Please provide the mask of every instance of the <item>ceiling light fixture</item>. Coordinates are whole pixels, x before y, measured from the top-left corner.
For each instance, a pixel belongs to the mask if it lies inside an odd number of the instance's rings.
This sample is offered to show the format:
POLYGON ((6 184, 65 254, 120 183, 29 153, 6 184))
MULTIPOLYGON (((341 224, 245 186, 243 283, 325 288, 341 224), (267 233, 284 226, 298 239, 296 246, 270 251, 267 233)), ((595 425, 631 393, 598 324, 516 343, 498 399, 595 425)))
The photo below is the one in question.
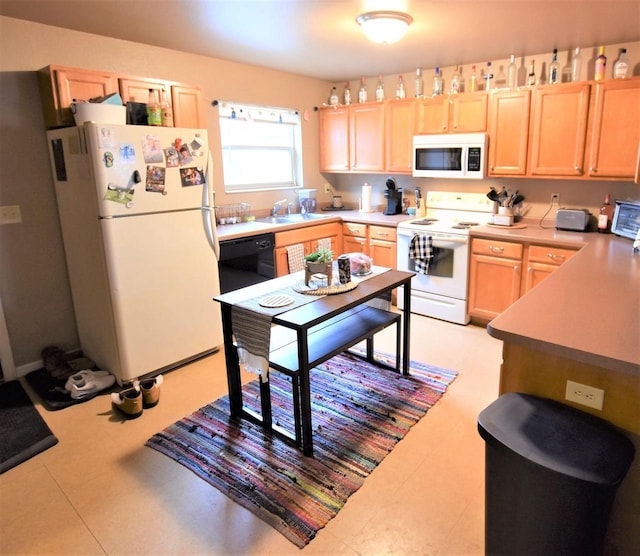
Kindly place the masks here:
POLYGON ((357 23, 361 26, 367 38, 373 42, 387 44, 394 43, 402 39, 406 33, 409 26, 413 21, 412 17, 405 13, 393 11, 373 11, 361 15, 356 18, 357 23))

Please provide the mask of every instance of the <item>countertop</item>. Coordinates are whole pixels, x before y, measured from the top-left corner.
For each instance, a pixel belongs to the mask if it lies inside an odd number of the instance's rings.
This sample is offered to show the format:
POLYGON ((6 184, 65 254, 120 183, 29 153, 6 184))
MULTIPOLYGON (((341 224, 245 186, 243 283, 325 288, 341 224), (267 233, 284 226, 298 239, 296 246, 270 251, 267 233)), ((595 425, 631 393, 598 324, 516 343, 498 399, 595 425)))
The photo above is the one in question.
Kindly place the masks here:
POLYGON ((537 223, 527 223, 527 228, 516 229, 481 226, 472 230, 471 237, 490 237, 536 243, 581 247, 580 251, 561 266, 551 275, 488 324, 488 333, 493 337, 532 349, 616 371, 636 374, 640 380, 640 254, 634 254, 631 240, 609 234, 568 232, 540 228, 537 223))

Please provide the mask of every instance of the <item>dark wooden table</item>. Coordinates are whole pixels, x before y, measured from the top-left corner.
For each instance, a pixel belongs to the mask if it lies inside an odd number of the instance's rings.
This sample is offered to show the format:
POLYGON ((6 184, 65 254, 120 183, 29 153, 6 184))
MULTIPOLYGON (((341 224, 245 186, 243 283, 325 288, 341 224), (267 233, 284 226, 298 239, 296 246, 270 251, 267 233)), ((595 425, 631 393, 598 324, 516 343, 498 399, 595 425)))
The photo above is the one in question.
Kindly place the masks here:
POLYGON ((348 292, 320 297, 311 302, 273 316, 272 323, 294 331, 295 340, 271 350, 269 357, 269 367, 292 377, 295 429, 295 437, 272 422, 269 381, 260 377, 261 399, 261 416, 243 406, 239 358, 234 343, 232 310, 234 305, 281 290, 299 281, 301 273, 293 274, 216 296, 215 300, 221 303, 224 342, 231 414, 232 418, 246 418, 261 425, 281 438, 302 448, 305 455, 312 455, 313 451, 309 370, 314 367, 366 339, 366 359, 374 364, 385 367, 373 359, 373 335, 392 324, 396 324, 396 370, 408 376, 410 356, 409 338, 410 328, 410 282, 415 273, 393 270, 386 270, 360 282, 356 288, 348 292), (404 286, 404 310, 402 315, 373 307, 366 303, 400 286, 404 286))

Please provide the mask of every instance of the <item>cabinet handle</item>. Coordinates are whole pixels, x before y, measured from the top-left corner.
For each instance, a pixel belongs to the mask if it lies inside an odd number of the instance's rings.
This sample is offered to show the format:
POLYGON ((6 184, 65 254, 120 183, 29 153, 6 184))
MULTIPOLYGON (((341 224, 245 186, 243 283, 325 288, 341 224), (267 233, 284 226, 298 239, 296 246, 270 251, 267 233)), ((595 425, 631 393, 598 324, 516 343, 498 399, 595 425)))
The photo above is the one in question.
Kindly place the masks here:
POLYGON ((446 128, 446 124, 443 124, 442 127, 443 130, 447 129, 446 128))
POLYGON ((563 255, 556 254, 552 253, 547 253, 547 257, 553 259, 561 260, 565 260, 566 257, 563 255))
POLYGON ((504 248, 490 245, 489 248, 490 251, 496 253, 500 253, 504 252, 504 248))
POLYGON ((579 166, 575 166, 575 171, 578 173, 582 173, 582 171, 580 167, 579 166))
POLYGON ((591 173, 597 173, 597 169, 595 167, 591 167, 590 170, 591 173))
POLYGON ((388 233, 384 232, 380 232, 376 233, 377 236, 386 237, 390 236, 389 235, 388 233))
POLYGON ((493 171, 494 171, 494 166, 490 166, 490 170, 493 171))

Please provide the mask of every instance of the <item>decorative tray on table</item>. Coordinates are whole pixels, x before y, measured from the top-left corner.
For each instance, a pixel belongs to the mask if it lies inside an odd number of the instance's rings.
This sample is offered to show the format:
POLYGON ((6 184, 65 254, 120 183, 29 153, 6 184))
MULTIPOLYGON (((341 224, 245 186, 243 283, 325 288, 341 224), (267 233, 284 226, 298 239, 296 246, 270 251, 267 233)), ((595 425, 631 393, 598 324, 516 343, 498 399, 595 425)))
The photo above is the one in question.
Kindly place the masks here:
POLYGON ((327 285, 326 280, 313 278, 309 281, 309 285, 305 285, 304 280, 297 282, 292 286, 294 290, 300 293, 311 295, 330 295, 348 292, 356 288, 358 284, 355 282, 351 281, 345 284, 335 284, 327 285))

